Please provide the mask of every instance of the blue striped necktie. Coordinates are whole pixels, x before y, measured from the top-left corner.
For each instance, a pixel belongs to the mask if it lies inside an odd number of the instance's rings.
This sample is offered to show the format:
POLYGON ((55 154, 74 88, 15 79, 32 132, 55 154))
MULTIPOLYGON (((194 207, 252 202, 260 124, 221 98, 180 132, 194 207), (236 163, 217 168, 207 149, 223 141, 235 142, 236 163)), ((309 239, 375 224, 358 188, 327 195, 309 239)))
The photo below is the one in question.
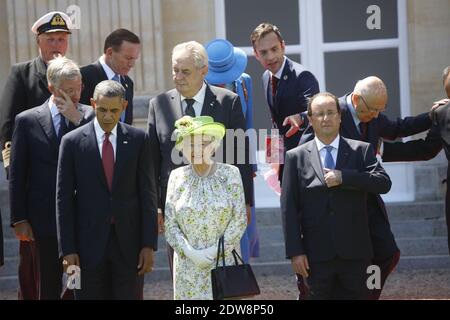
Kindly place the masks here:
POLYGON ((325 163, 325 167, 329 169, 335 169, 335 165, 334 160, 332 156, 331 151, 335 148, 331 146, 326 146, 324 147, 326 150, 325 163))

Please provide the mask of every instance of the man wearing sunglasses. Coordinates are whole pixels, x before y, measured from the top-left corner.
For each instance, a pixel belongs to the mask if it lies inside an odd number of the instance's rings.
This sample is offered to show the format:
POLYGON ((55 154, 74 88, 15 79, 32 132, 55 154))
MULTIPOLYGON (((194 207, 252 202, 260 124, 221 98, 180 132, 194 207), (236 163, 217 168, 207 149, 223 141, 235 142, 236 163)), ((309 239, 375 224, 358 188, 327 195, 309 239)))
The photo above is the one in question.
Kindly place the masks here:
MULTIPOLYGON (((376 153, 382 153, 382 139, 392 140, 412 135, 428 130, 431 125, 430 111, 413 117, 398 118, 394 120, 389 119, 384 113, 388 97, 386 86, 380 78, 374 76, 370 76, 357 82, 353 91, 340 98, 339 103, 341 111, 341 122, 340 133, 343 137, 370 143, 376 153)), ((372 263, 379 266, 381 270, 381 289, 372 289, 371 299, 378 299, 384 284, 389 274, 393 271, 399 260, 400 253, 390 226, 384 202, 379 195, 369 193, 367 198, 368 204, 369 227, 374 254, 372 263)), ((309 125, 298 143, 302 144, 314 138, 314 132, 309 125)), ((307 127, 307 118, 302 115, 305 120, 302 126, 307 127)))

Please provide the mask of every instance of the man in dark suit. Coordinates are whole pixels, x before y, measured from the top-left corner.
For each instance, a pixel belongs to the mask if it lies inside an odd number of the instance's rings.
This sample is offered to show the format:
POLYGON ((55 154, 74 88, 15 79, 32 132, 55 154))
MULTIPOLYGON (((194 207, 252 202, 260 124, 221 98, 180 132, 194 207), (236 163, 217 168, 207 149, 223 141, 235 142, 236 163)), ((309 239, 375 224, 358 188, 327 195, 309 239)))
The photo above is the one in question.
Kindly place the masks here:
MULTIPOLYGON (((263 86, 266 98, 272 117, 273 128, 278 129, 280 134, 283 138, 285 151, 289 150, 297 146, 301 135, 298 129, 297 117, 300 112, 306 111, 307 103, 308 98, 319 92, 319 85, 317 80, 312 73, 307 70, 304 66, 291 60, 285 56, 285 44, 280 31, 276 26, 269 23, 263 23, 255 28, 251 35, 251 40, 256 58, 266 70, 263 75, 263 86)), ((282 166, 280 166, 279 177, 281 181, 282 175, 282 166)))
MULTIPOLYGON (((208 70, 208 58, 205 48, 197 42, 193 41, 176 45, 172 53, 172 74, 176 88, 157 96, 150 101, 148 119, 148 127, 152 151, 158 161, 157 172, 160 186, 159 209, 160 207, 159 220, 160 232, 163 232, 163 216, 168 180, 171 171, 184 163, 174 161, 173 153, 175 142, 172 136, 175 121, 185 115, 195 116, 206 115, 213 117, 215 121, 223 124, 227 130, 225 141, 229 138, 233 139, 233 134, 242 129, 242 139, 234 143, 234 150, 225 150, 226 143, 224 142, 223 155, 227 162, 234 164, 239 168, 243 182, 247 207, 247 215, 250 216, 250 207, 253 203, 252 176, 251 167, 247 161, 237 162, 236 157, 244 155, 248 161, 248 144, 244 137, 245 125, 245 119, 243 114, 239 96, 225 89, 208 85, 204 80, 208 70), (227 159, 230 153, 234 153, 235 159, 227 159)), ((172 267, 171 257, 169 248, 169 263, 172 267)))
POLYGON ((81 270, 81 287, 75 294, 77 299, 136 299, 139 288, 138 277, 152 270, 153 264, 153 253, 157 248, 157 192, 154 165, 149 148, 148 135, 143 131, 119 122, 121 113, 126 109, 125 90, 117 81, 107 80, 97 84, 91 103, 95 110, 96 118, 88 124, 66 135, 61 142, 57 179, 57 223, 60 252, 67 266, 79 266, 81 270))
POLYGON ((81 68, 84 87, 80 101, 81 103, 90 104, 90 100, 93 96, 94 90, 97 84, 105 80, 114 80, 122 84, 126 90, 126 100, 129 102, 127 108, 121 116, 120 121, 131 125, 133 121, 133 107, 134 85, 132 79, 127 75, 133 67, 140 54, 140 40, 138 36, 132 32, 126 29, 117 29, 110 34, 105 40, 104 47, 104 54, 95 62, 81 68))
MULTIPOLYGON (((68 47, 68 41, 72 26, 70 18, 64 13, 54 11, 46 14, 37 20, 30 29, 36 37, 36 41, 40 54, 32 60, 13 65, 8 76, 1 98, 2 103, 0 109, 0 147, 2 151, 3 164, 8 178, 10 161, 11 143, 16 115, 31 108, 41 105, 51 96, 46 77, 47 64, 57 55, 65 55, 68 47)), ((35 256, 32 251, 33 245, 21 242, 20 251, 21 262, 19 266, 19 299, 39 299, 39 293, 35 285, 39 282, 35 272, 39 266, 34 264, 35 256)))
POLYGON ((20 243, 19 280, 21 294, 24 299, 33 299, 36 293, 38 299, 59 299, 62 287, 62 267, 58 252, 56 232, 55 200, 56 188, 56 174, 58 158, 59 141, 65 133, 88 122, 93 116, 92 108, 78 103, 82 86, 80 70, 76 64, 67 58, 59 56, 50 62, 47 71, 48 88, 52 95, 44 104, 21 113, 17 115, 12 140, 12 144, 9 185, 10 195, 11 224, 20 243), (23 265, 28 263, 33 267, 34 283, 30 285, 28 275, 28 267, 23 265))
MULTIPOLYGON (((377 77, 371 76, 359 81, 352 92, 340 98, 339 103, 341 114, 341 119, 340 135, 346 138, 363 141, 370 143, 375 153, 379 150, 382 138, 390 140, 415 134, 427 130, 431 124, 429 113, 424 113, 414 117, 407 117, 403 119, 390 120, 382 111, 386 109, 387 97, 387 89, 382 80, 377 77)), ((379 195, 369 193, 367 197, 370 231, 374 254, 373 263, 379 266, 381 270, 381 288, 372 290, 372 299, 378 299, 387 278, 399 261, 400 253, 391 230, 384 202, 379 195)), ((300 145, 314 138, 314 129, 310 126, 304 132, 300 140, 300 145)))
POLYGON ((12 133, 14 128, 14 122, 16 115, 23 111, 42 104, 52 95, 48 89, 46 74, 47 64, 57 55, 65 55, 68 47, 68 37, 71 32, 72 25, 70 18, 64 13, 55 11, 46 14, 36 21, 30 30, 36 35, 36 40, 39 50, 39 56, 33 60, 13 65, 8 76, 1 98, 0 119, 0 141, 5 169, 8 171, 12 133))
MULTIPOLYGON (((262 23, 255 28, 250 37, 256 58, 266 71, 264 73, 262 79, 266 99, 271 113, 273 128, 278 129, 280 140, 276 141, 277 135, 272 136, 271 145, 265 148, 274 150, 273 145, 284 146, 284 152, 297 146, 301 135, 299 128, 299 124, 298 113, 306 111, 308 99, 319 92, 319 85, 316 77, 302 65, 289 59, 285 55, 285 44, 280 31, 276 26, 269 23, 262 23)), ((308 291, 301 277, 297 275, 297 283, 299 291, 299 299, 306 297, 308 291)), ((278 170, 278 178, 281 184, 283 174, 283 164, 281 163, 278 170)), ((278 156, 284 157, 284 154, 278 156)))
MULTIPOLYGON (((432 125, 425 139, 419 139, 406 142, 385 143, 384 146, 383 160, 388 161, 422 161, 432 159, 443 149, 450 164, 450 132, 448 129, 448 124, 450 120, 450 65, 443 70, 443 85, 448 99, 443 99, 437 103, 444 103, 444 105, 437 108, 432 112, 432 125)), ((448 165, 446 181, 447 185, 445 203, 446 201, 445 210, 448 238, 448 247, 450 252, 450 191, 448 187, 450 179, 450 166, 448 165)))
POLYGON ((391 186, 391 181, 377 160, 370 144, 345 138, 339 135, 341 116, 337 98, 329 93, 319 93, 312 98, 308 105, 308 117, 316 135, 315 139, 287 152, 284 172, 281 205, 287 257, 291 259, 294 271, 308 278, 311 299, 363 299, 367 297, 366 274, 372 256, 372 248, 369 231, 367 205, 367 193, 387 193, 391 186))

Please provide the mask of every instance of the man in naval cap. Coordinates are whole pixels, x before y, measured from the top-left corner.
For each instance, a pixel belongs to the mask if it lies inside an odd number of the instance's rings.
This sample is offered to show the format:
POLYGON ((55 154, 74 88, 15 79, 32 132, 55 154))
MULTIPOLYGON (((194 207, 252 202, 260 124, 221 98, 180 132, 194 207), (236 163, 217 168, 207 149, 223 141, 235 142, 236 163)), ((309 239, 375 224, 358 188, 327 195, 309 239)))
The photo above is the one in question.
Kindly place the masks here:
MULTIPOLYGON (((19 63, 12 66, 1 96, 0 111, 0 142, 5 169, 8 175, 11 142, 15 119, 16 115, 24 111, 43 104, 51 96, 47 82, 46 73, 48 62, 58 55, 65 56, 68 46, 68 37, 71 32, 72 24, 68 15, 62 12, 54 11, 46 14, 37 20, 30 29, 36 36, 36 41, 39 51, 39 55, 30 61, 19 63)), ((21 262, 19 266, 19 299, 39 299, 38 278, 35 271, 39 269, 35 241, 20 241, 19 253, 21 257, 21 262)))

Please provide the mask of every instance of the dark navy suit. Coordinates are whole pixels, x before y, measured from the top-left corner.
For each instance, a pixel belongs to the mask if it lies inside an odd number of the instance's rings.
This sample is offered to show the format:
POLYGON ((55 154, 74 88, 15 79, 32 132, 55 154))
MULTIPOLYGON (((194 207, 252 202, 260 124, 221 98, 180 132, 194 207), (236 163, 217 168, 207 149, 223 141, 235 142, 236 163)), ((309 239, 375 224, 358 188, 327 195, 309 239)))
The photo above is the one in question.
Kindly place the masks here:
MULTIPOLYGON (((266 70, 263 75, 263 84, 266 95, 266 99, 270 109, 273 123, 283 136, 289 130, 289 126, 282 126, 284 119, 288 116, 300 113, 307 110, 308 98, 319 92, 319 86, 317 80, 312 73, 308 71, 300 64, 286 58, 285 65, 277 86, 276 94, 273 104, 270 98, 271 94, 270 71, 266 70)), ((284 138, 285 147, 286 151, 296 147, 302 132, 298 132, 290 138, 284 138)))
POLYGON ((391 184, 389 177, 378 162, 369 144, 341 137, 337 154, 336 169, 342 171, 342 185, 330 188, 325 183, 322 166, 316 142, 312 140, 292 150, 287 152, 281 199, 281 205, 286 247, 286 256, 290 258, 301 255, 307 255, 310 268, 310 276, 307 280, 311 286, 311 298, 320 299, 340 298, 345 299, 359 299, 366 298, 366 269, 372 256, 372 247, 368 224, 367 195, 385 193, 390 190, 391 184))
MULTIPOLYGON (((449 129, 450 113, 450 102, 445 105, 440 107, 433 112, 433 124, 428 133, 425 139, 421 139, 404 142, 386 143, 384 150, 383 159, 387 161, 419 161, 428 160, 436 156, 443 148, 447 159, 450 164, 450 133, 449 129)), ((445 209, 448 238, 448 247, 450 251, 450 190, 448 186, 450 179, 450 166, 448 166, 446 179, 447 183, 445 209)))
MULTIPOLYGON (((347 97, 351 94, 348 94, 338 99, 341 111, 341 125, 340 132, 341 136, 352 139, 365 141, 371 144, 374 151, 378 149, 381 138, 392 140, 400 137, 404 137, 419 133, 428 129, 432 124, 427 112, 414 117, 399 118, 394 121, 390 120, 386 115, 380 113, 378 117, 368 122, 367 129, 367 136, 363 138, 355 123, 350 108, 354 107, 347 104, 347 97)), ((382 272, 382 285, 390 273, 398 262, 399 256, 399 251, 390 227, 389 221, 384 202, 378 194, 368 193, 368 199, 369 225, 374 253, 374 257, 373 262, 381 266, 382 272)), ((314 134, 313 129, 310 125, 304 132, 300 140, 300 145, 314 138, 314 134)), ((378 298, 382 290, 377 290, 374 294, 374 298, 378 298)))
MULTIPOLYGON (((82 79, 84 87, 81 95, 80 102, 85 104, 90 105, 90 100, 93 96, 94 91, 97 84, 104 80, 108 80, 107 76, 100 62, 98 61, 93 63, 82 67, 80 69, 82 75, 82 79)), ((126 99, 128 103, 125 113, 125 123, 131 125, 133 121, 133 106, 134 88, 134 84, 131 78, 127 76, 121 76, 121 83, 126 91, 126 99)))
POLYGON ((125 299, 136 299, 138 258, 140 250, 146 246, 157 250, 157 195, 154 163, 150 157, 148 135, 143 131, 122 123, 117 124, 117 143, 112 190, 108 189, 93 122, 64 136, 61 143, 57 180, 57 209, 58 237, 61 255, 78 254, 80 258, 81 270, 81 290, 77 290, 76 295, 84 299, 120 298, 125 299))
POLYGON ((14 127, 15 116, 21 112, 40 105, 44 103, 49 98, 51 94, 48 88, 46 76, 46 66, 44 62, 39 56, 34 59, 26 62, 13 65, 7 80, 1 97, 0 122, 0 140, 2 150, 6 141, 11 141, 14 127))

